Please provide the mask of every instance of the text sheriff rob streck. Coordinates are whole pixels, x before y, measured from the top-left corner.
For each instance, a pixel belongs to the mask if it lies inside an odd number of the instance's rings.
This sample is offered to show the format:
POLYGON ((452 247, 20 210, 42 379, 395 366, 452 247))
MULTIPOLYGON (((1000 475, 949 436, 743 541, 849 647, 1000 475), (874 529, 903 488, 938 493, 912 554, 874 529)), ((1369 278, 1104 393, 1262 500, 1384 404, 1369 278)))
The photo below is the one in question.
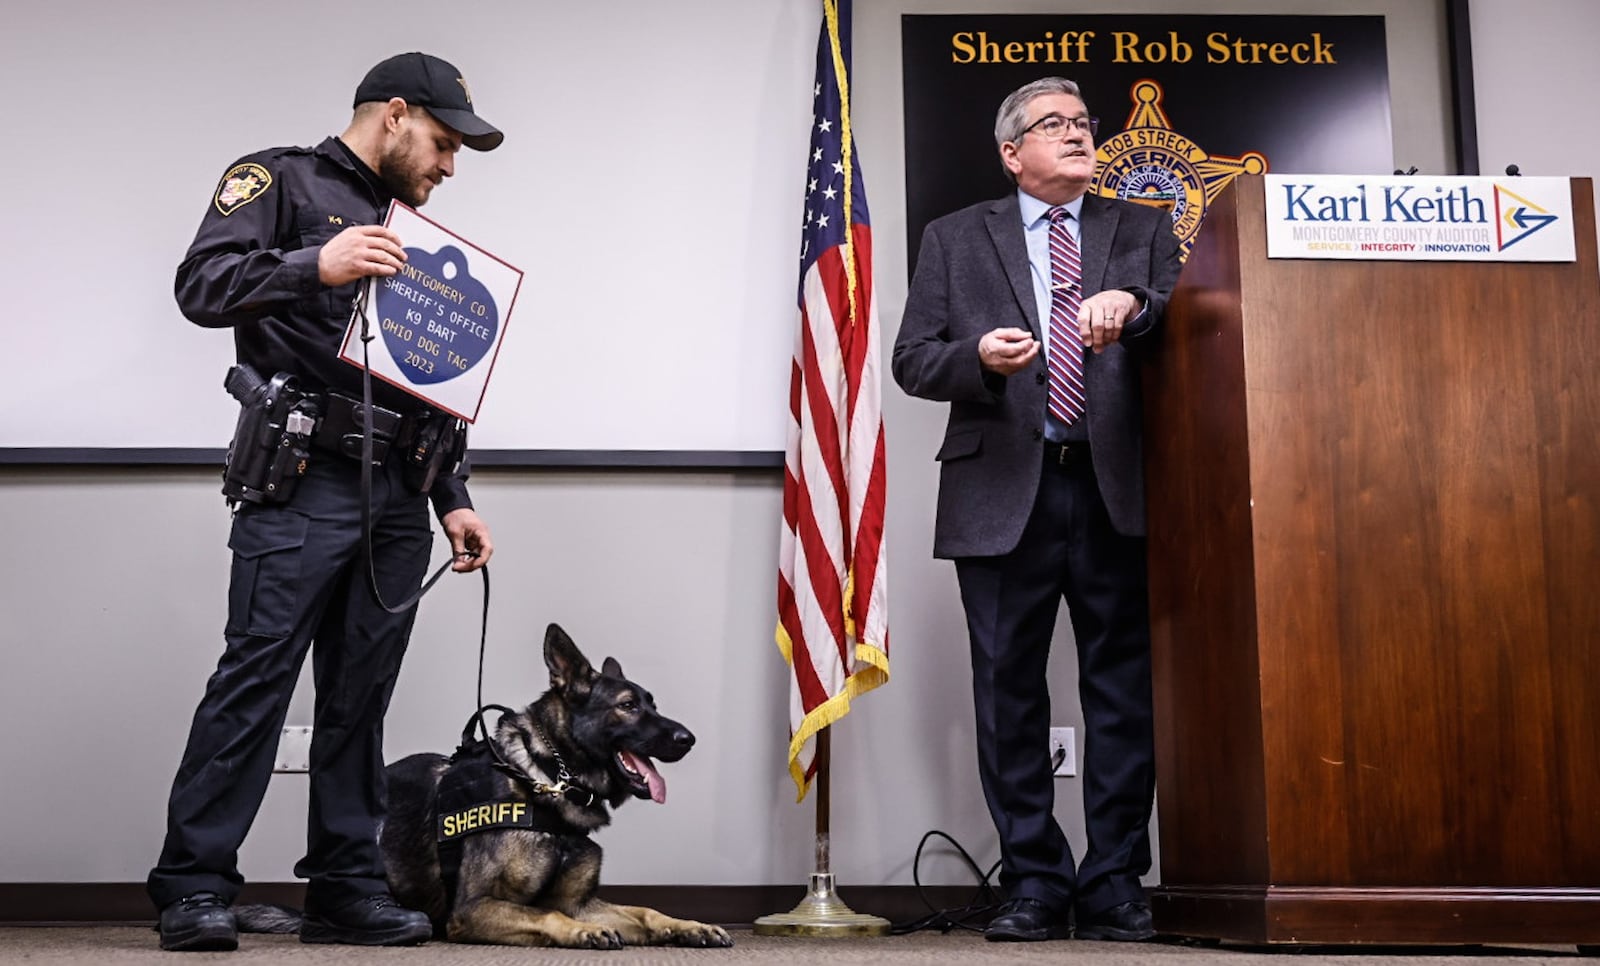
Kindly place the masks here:
POLYGON ((1466 185, 1447 189, 1443 186, 1434 187, 1431 195, 1418 191, 1414 185, 1386 185, 1382 187, 1381 200, 1369 198, 1368 185, 1359 185, 1349 194, 1317 193, 1318 185, 1285 183, 1288 222, 1369 222, 1458 224, 1463 223, 1487 223, 1487 207, 1483 198, 1473 197, 1466 185), (1375 220, 1370 213, 1374 202, 1381 215, 1375 220))

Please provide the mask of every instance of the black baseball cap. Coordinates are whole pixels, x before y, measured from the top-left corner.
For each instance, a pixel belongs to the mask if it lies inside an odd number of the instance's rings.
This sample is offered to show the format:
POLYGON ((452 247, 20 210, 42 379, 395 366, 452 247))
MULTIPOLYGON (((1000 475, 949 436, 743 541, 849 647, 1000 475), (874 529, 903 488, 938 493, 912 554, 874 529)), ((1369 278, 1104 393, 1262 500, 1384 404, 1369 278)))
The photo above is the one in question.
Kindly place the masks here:
POLYGON ((419 52, 409 52, 390 57, 373 67, 360 82, 355 94, 354 105, 399 97, 409 105, 423 107, 438 120, 461 134, 465 146, 480 151, 489 151, 500 145, 504 138, 503 133, 476 114, 471 99, 471 93, 460 71, 443 59, 419 52))

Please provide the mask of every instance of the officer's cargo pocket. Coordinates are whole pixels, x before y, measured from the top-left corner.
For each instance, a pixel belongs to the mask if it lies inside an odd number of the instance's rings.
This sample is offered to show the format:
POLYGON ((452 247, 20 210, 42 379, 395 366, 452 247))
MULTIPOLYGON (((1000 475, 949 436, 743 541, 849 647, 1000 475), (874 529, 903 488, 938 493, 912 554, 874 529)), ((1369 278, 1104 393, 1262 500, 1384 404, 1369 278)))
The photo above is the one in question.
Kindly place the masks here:
POLYGON ((293 627, 301 608, 301 568, 309 518, 301 514, 281 509, 246 506, 235 515, 228 545, 234 553, 229 594, 229 611, 226 628, 227 634, 272 637, 286 636, 293 627))

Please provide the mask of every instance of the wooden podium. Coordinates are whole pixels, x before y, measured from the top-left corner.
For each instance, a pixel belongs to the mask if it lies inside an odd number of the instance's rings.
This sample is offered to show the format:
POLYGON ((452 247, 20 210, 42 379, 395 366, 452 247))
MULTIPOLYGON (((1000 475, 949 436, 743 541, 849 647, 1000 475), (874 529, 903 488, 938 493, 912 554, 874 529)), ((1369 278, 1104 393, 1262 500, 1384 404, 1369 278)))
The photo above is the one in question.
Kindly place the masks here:
POLYGON ((1147 445, 1161 883, 1151 896, 1159 931, 1250 942, 1377 943, 1600 943, 1600 301, 1591 183, 1573 180, 1576 263, 1375 262, 1267 259, 1262 178, 1241 176, 1213 205, 1170 304, 1164 344, 1147 372, 1147 445))

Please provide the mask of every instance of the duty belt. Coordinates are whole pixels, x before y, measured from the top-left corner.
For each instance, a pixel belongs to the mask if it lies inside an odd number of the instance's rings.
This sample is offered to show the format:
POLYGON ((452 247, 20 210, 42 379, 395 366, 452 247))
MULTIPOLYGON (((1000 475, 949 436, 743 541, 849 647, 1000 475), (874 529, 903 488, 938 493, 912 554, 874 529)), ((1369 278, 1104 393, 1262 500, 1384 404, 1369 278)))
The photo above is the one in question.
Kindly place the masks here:
MULTIPOLYGON (((307 397, 316 402, 321 414, 311 440, 315 447, 360 461, 366 422, 362 400, 333 391, 307 397)), ((376 465, 384 462, 391 446, 397 442, 403 447, 407 438, 414 433, 415 418, 373 404, 372 409, 372 460, 376 465)))

